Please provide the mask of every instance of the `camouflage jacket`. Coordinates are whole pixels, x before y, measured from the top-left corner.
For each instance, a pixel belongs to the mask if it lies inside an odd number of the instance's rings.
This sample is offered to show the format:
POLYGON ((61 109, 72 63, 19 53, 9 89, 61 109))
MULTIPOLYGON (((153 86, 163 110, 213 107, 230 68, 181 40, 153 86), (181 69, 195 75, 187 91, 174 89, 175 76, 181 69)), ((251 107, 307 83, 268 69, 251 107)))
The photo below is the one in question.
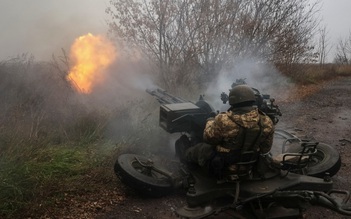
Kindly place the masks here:
POLYGON ((245 141, 251 141, 251 144, 256 144, 255 150, 259 151, 263 154, 269 152, 272 146, 273 140, 274 128, 273 123, 270 118, 256 108, 249 107, 251 108, 244 110, 240 112, 235 112, 231 111, 225 112, 219 114, 213 119, 208 121, 205 128, 204 133, 204 140, 208 143, 217 147, 218 152, 218 148, 241 149, 245 143, 239 141, 244 141, 242 137, 241 135, 249 136, 245 141), (255 134, 251 136, 258 136, 256 137, 250 137, 251 132, 255 134), (242 134, 244 130, 245 134, 242 134))

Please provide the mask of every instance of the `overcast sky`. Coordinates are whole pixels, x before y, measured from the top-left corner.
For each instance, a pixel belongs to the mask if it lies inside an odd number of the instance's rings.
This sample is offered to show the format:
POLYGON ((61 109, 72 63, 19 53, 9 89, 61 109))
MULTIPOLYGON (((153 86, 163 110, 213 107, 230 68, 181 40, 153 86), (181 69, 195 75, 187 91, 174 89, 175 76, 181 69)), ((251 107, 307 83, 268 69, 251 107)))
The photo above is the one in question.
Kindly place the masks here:
MULTIPOLYGON (((0 60, 5 60, 14 57, 23 53, 33 54, 36 60, 50 60, 53 54, 57 56, 61 55, 61 48, 68 51, 75 38, 88 33, 97 34, 106 34, 107 30, 106 19, 110 18, 105 13, 106 8, 109 4, 109 0, 7 0, 0 0, 0 27, 1 31, 0 38, 0 60)), ((351 27, 351 0, 321 0, 322 4, 321 17, 323 18, 322 22, 326 25, 329 33, 330 43, 336 45, 339 39, 343 39, 350 35, 351 27)))
POLYGON ((68 51, 75 38, 89 33, 96 34, 105 34, 107 30, 105 9, 108 5, 108 0, 0 0, 0 60, 11 58, 23 53, 33 54, 36 60, 50 60, 52 55, 61 55, 61 47, 68 51))

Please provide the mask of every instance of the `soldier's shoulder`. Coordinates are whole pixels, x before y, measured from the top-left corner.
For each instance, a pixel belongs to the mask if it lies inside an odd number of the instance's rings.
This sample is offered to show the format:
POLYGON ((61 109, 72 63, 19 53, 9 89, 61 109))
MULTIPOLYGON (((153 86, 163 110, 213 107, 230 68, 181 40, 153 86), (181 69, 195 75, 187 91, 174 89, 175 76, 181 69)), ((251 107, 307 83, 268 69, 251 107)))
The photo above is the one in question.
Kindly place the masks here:
POLYGON ((261 115, 261 122, 264 127, 268 128, 273 129, 273 124, 274 126, 273 122, 269 116, 265 115, 261 115))
POLYGON ((222 112, 218 114, 215 118, 217 120, 224 120, 229 119, 229 115, 228 112, 222 112))
POLYGON ((216 117, 220 118, 219 117, 227 116, 228 112, 221 112, 217 114, 216 117))

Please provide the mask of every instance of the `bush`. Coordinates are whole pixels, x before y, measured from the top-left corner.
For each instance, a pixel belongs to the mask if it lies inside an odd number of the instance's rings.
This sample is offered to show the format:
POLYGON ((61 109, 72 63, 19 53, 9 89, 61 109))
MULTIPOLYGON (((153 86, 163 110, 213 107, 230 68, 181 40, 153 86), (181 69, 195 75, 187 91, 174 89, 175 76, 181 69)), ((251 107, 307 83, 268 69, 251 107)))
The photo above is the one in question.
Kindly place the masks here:
POLYGON ((8 61, 0 62, 0 101, 3 107, 0 116, 0 217, 11 217, 36 202, 41 202, 50 204, 50 200, 55 198, 74 185, 82 188, 81 182, 84 181, 85 174, 110 159, 114 154, 115 145, 109 145, 101 149, 96 143, 103 138, 105 126, 110 116, 109 112, 103 112, 86 107, 81 97, 73 91, 70 85, 65 79, 65 74, 47 63, 34 62, 33 58, 25 55, 8 61))

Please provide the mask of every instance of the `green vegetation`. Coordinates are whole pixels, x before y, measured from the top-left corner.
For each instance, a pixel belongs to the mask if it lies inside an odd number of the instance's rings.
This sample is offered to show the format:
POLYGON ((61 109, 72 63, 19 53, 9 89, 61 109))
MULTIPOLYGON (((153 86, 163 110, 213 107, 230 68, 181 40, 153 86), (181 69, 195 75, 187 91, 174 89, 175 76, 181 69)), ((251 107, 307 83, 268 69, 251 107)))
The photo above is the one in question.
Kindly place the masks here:
POLYGON ((53 149, 55 148, 42 148, 36 153, 21 155, 11 155, 17 159, 11 159, 8 155, 6 158, 2 157, 2 164, 1 175, 2 181, 0 185, 1 191, 3 191, 0 196, 1 202, 0 208, 3 214, 10 214, 19 209, 24 207, 24 204, 34 198, 36 194, 35 193, 46 184, 51 182, 54 180, 61 181, 63 176, 69 177, 77 174, 79 171, 84 170, 82 159, 82 153, 66 148, 65 149, 61 148, 53 149), (27 159, 23 159, 24 156, 27 159))
POLYGON ((1 167, 0 174, 0 208, 1 216, 6 217, 10 217, 24 209, 29 208, 31 204, 38 202, 42 205, 49 205, 61 197, 64 192, 76 192, 83 189, 87 189, 87 186, 93 186, 89 189, 94 189, 93 184, 88 185, 84 183, 87 175, 93 170, 107 171, 105 168, 111 168, 112 164, 111 162, 117 148, 115 145, 103 143, 90 144, 82 146, 68 145, 70 144, 60 145, 52 145, 42 146, 36 150, 26 149, 24 144, 20 146, 25 149, 19 154, 8 154, 0 157, 0 163, 1 167))

